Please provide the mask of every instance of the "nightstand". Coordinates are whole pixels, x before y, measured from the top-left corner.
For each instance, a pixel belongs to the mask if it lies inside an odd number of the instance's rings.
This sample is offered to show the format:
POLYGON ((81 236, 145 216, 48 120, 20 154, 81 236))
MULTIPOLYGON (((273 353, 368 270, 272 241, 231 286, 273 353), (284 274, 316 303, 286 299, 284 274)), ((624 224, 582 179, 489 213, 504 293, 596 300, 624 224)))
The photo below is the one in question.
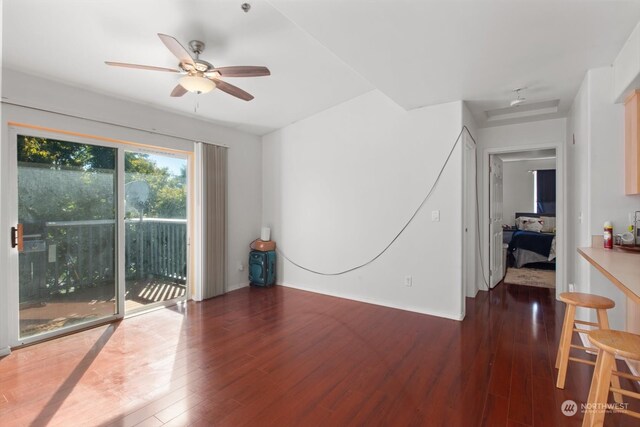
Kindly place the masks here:
POLYGON ((511 242, 512 236, 515 231, 517 231, 517 228, 513 227, 509 227, 507 228, 503 228, 503 243, 508 244, 511 242))

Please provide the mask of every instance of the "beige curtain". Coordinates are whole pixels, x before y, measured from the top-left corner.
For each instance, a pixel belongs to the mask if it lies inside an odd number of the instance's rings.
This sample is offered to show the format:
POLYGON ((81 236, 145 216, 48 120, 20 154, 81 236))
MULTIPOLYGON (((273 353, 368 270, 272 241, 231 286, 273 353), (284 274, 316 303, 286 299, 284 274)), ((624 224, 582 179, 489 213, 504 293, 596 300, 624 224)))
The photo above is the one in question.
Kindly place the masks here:
POLYGON ((225 293, 227 285, 226 263, 227 231, 227 148, 208 144, 202 144, 202 179, 202 197, 203 252, 202 260, 203 264, 202 291, 202 298, 206 299, 225 293))

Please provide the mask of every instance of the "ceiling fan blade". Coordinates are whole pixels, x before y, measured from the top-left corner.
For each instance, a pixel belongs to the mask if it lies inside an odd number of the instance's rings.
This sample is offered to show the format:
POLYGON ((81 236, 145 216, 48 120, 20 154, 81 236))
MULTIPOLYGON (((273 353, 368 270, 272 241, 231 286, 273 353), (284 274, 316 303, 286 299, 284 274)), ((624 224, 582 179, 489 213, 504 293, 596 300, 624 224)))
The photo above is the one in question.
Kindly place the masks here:
POLYGON ((187 91, 184 87, 179 84, 172 90, 170 97, 180 97, 187 93, 187 91))
POLYGON ((269 69, 267 67, 259 66, 230 66, 228 67, 223 67, 215 68, 212 72, 218 72, 221 76, 226 77, 249 77, 268 76, 271 74, 269 69))
POLYGON ((142 65, 137 64, 123 63, 119 62, 105 61, 105 65, 113 66, 138 69, 148 70, 155 71, 172 72, 177 73, 181 70, 162 67, 142 65))
POLYGON ((189 64, 195 66, 193 59, 190 54, 174 37, 164 34, 158 33, 158 35, 167 48, 179 59, 181 63, 189 64))
POLYGON ((243 100, 248 101, 252 100, 254 97, 250 94, 243 90, 233 85, 221 80, 213 78, 212 80, 216 83, 216 87, 224 92, 243 100))

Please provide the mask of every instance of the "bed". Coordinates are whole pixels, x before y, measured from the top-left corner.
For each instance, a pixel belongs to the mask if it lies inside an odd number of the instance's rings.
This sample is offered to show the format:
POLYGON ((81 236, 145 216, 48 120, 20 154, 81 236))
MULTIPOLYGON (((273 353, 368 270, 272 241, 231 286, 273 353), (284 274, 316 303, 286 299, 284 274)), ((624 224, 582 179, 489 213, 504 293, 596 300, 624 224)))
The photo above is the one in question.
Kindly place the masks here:
POLYGON ((556 251, 555 220, 555 214, 519 213, 515 214, 516 220, 516 226, 517 230, 514 232, 510 241, 508 251, 512 258, 514 268, 519 268, 534 263, 538 264, 542 263, 547 268, 555 268, 556 251))

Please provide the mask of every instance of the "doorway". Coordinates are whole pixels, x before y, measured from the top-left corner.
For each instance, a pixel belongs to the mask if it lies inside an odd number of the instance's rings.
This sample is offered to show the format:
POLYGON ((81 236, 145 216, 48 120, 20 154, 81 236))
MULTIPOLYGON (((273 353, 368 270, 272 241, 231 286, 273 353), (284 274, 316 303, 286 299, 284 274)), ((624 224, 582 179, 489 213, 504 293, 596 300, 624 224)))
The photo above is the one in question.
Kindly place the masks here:
POLYGON ((556 149, 544 149, 490 154, 489 160, 489 245, 490 283, 492 287, 502 281, 511 285, 521 285, 556 289, 557 248, 556 235, 558 223, 556 219, 556 178, 557 162, 556 149))
POLYGON ((98 320, 110 318, 117 314, 117 247, 116 240, 117 184, 117 149, 19 134, 16 138, 18 223, 23 228, 22 247, 18 246, 19 339, 26 339, 84 323, 89 319, 98 320))
POLYGON ((116 142, 90 140, 83 138, 28 129, 15 128, 11 133, 13 157, 12 192, 15 203, 10 205, 13 227, 12 245, 17 253, 13 276, 15 285, 10 291, 10 305, 12 313, 11 344, 16 346, 38 341, 122 317, 135 312, 184 300, 187 295, 188 236, 187 209, 188 204, 187 155, 131 147, 116 142))
POLYGON ((185 299, 186 294, 187 266, 187 160, 183 158, 169 157, 165 155, 126 151, 124 155, 125 163, 125 308, 126 314, 185 299))

